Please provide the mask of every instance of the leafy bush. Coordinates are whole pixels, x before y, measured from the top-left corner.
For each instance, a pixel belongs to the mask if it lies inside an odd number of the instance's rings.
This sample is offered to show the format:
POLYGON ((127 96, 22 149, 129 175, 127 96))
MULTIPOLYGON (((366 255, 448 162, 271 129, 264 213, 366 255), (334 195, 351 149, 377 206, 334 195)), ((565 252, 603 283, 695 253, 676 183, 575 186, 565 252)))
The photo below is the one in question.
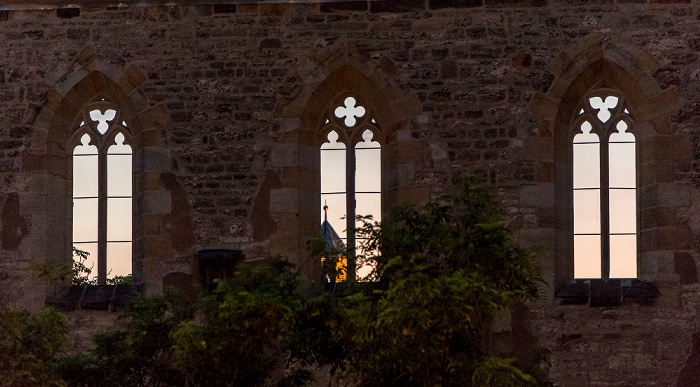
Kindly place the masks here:
POLYGON ((68 341, 67 326, 67 318, 62 314, 51 308, 46 308, 34 313, 12 309, 0 308, 0 371, 0 386, 64 386, 65 382, 55 373, 53 368, 56 357, 66 346, 68 341))
MULTIPOLYGON (((381 226, 365 221, 365 226, 356 231, 361 238, 367 238, 363 251, 381 251, 381 255, 363 258, 375 262, 374 282, 362 284, 362 288, 338 299, 340 313, 334 311, 326 318, 318 318, 330 322, 326 347, 342 353, 341 359, 331 357, 319 358, 319 363, 330 364, 341 371, 342 378, 359 386, 458 386, 481 385, 484 380, 506 380, 509 386, 531 385, 535 380, 504 359, 488 359, 481 350, 483 333, 496 312, 507 310, 513 302, 536 298, 541 281, 537 268, 530 262, 531 252, 518 247, 501 220, 501 214, 486 191, 465 182, 460 195, 427 204, 421 211, 405 207, 396 208, 381 226)), ((304 342, 315 343, 311 336, 321 332, 315 329, 304 342)))
MULTIPOLYGON (((536 298, 542 281, 536 268, 530 261, 532 253, 517 247, 492 199, 484 190, 465 184, 460 195, 430 203, 420 210, 404 207, 396 208, 381 226, 367 218, 359 218, 366 224, 356 232, 365 242, 362 250, 382 253, 358 258, 375 268, 368 282, 335 281, 337 263, 330 259, 324 262, 329 280, 322 284, 305 282, 289 262, 276 257, 257 267, 240 267, 232 279, 220 282, 212 294, 201 297, 194 311, 178 306, 174 298, 155 296, 138 299, 126 315, 129 320, 123 329, 95 336, 96 348, 90 354, 64 358, 60 364, 63 376, 72 386, 164 386, 175 385, 200 386, 306 386, 320 367, 341 383, 363 386, 534 386, 536 379, 521 370, 513 359, 489 357, 482 351, 484 336, 495 314, 507 310, 515 302, 536 298)), ((320 240, 309 243, 315 263, 322 257, 343 256, 320 240)))
MULTIPOLYGON (((183 374, 188 385, 225 386, 258 386, 265 382, 279 367, 279 361, 284 357, 279 344, 283 337, 289 333, 290 324, 303 301, 299 291, 299 276, 292 272, 290 262, 276 258, 257 268, 245 268, 236 272, 232 281, 222 281, 211 295, 203 298, 200 303, 204 321, 191 321, 181 324, 174 332, 176 364, 183 374)), ((300 383, 301 372, 295 372, 290 382, 300 383)))
POLYGON ((180 376, 171 359, 173 343, 171 331, 183 321, 191 316, 190 308, 180 302, 177 294, 169 292, 162 296, 157 295, 136 298, 121 317, 128 319, 124 328, 98 334, 93 337, 95 347, 90 353, 64 357, 59 363, 61 376, 72 386, 170 386, 179 384, 180 376))

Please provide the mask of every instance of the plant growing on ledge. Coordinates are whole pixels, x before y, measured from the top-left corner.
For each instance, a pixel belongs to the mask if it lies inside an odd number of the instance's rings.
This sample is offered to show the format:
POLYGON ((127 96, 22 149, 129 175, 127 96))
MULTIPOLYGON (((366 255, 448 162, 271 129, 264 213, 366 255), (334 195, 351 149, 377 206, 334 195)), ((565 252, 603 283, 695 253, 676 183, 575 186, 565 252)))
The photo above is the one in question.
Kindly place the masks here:
MULTIPOLYGON (((73 247, 73 263, 72 270, 73 274, 72 281, 72 285, 97 285, 97 278, 95 277, 90 278, 90 274, 92 273, 92 267, 87 267, 85 264, 90 253, 80 250, 73 247)), ((133 279, 132 274, 121 276, 117 275, 113 277, 109 277, 109 272, 106 281, 106 285, 128 285, 133 283, 133 279)))
POLYGON ((74 247, 72 247, 73 255, 72 274, 73 272, 72 283, 74 285, 96 285, 97 283, 96 276, 90 279, 90 275, 92 272, 92 267, 87 267, 85 264, 89 255, 89 253, 85 251, 77 249, 74 247))

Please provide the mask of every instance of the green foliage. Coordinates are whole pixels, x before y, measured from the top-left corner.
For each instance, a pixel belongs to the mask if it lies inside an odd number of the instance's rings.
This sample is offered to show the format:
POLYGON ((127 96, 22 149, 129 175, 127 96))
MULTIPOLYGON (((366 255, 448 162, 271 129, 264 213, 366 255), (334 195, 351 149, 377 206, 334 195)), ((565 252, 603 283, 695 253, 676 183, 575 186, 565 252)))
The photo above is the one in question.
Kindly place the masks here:
MULTIPOLYGON (((93 268, 91 267, 87 267, 85 263, 89 255, 88 252, 77 249, 73 247, 72 281, 72 285, 97 285, 97 276, 90 278, 93 268)), ((132 273, 125 276, 121 276, 117 275, 113 277, 109 277, 109 272, 106 281, 106 285, 128 285, 133 283, 132 273)))
POLYGON ((220 282, 212 294, 201 297, 194 311, 180 308, 168 297, 139 298, 127 314, 128 321, 124 329, 95 336, 96 349, 92 353, 63 359, 58 367, 71 386, 156 386, 177 385, 196 386, 305 386, 313 377, 312 369, 325 368, 337 382, 360 386, 507 386, 520 387, 536 385, 536 379, 522 370, 514 360, 487 356, 482 350, 484 335, 496 313, 506 311, 515 302, 536 298, 542 279, 530 260, 532 252, 517 247, 492 199, 484 190, 465 184, 461 195, 426 205, 422 210, 398 207, 381 226, 369 217, 358 218, 365 225, 356 232, 366 242, 362 250, 382 253, 357 257, 363 263, 376 267, 368 282, 334 281, 337 271, 333 258, 343 253, 329 249, 321 239, 309 243, 310 262, 319 262, 320 257, 332 257, 324 262, 327 280, 321 284, 305 283, 290 263, 276 257, 257 267, 240 267, 232 279, 220 282))
POLYGON ((1 308, 0 313, 0 371, 0 386, 64 386, 65 384, 56 374, 53 369, 53 364, 58 353, 64 349, 68 341, 66 316, 51 308, 46 308, 34 313, 11 309, 1 308))
POLYGON ((116 275, 110 279, 109 276, 106 280, 106 284, 109 285, 129 285, 133 283, 133 278, 132 274, 127 274, 129 275, 123 276, 116 275))
MULTIPOLYGON (((514 301, 536 298, 541 281, 538 270, 530 261, 530 252, 519 248, 501 222, 501 214, 485 190, 473 187, 465 181, 461 195, 426 205, 422 211, 404 207, 397 208, 381 226, 367 222, 357 233, 368 240, 363 248, 367 251, 381 251, 381 255, 368 258, 376 261, 375 283, 365 285, 372 290, 355 293, 341 300, 346 318, 339 343, 345 346, 343 377, 359 386, 457 386, 480 385, 483 380, 515 381, 532 379, 503 359, 487 362, 481 350, 481 338, 495 312, 507 309, 514 301)), ((524 385, 514 382, 505 385, 524 385)))
MULTIPOLYGON (((299 277, 291 271, 291 264, 284 260, 276 258, 257 268, 243 268, 235 273, 233 280, 221 282, 212 295, 203 298, 200 304, 204 316, 202 322, 192 321, 181 324, 174 332, 176 364, 182 370, 187 386, 259 386, 274 372, 283 356, 279 342, 287 334, 295 313, 303 301, 299 291, 299 277)), ((294 372, 290 380, 297 380, 304 376, 302 372, 294 372)))
POLYGON ((60 364, 61 375, 73 386, 150 386, 155 387, 177 385, 180 376, 171 360, 173 343, 170 332, 183 321, 191 316, 191 309, 179 302, 178 295, 169 291, 163 296, 137 297, 122 317, 128 319, 124 328, 105 333, 94 335, 95 348, 89 355, 83 354, 62 359, 60 364))
POLYGON ((73 253, 72 274, 72 285, 96 285, 97 281, 96 277, 90 278, 90 274, 92 273, 92 267, 87 267, 85 264, 88 257, 89 253, 85 251, 77 249, 73 245, 72 249, 73 253))
POLYGON ((508 387, 528 387, 537 385, 536 379, 530 375, 526 374, 516 367, 514 359, 492 358, 487 358, 477 365, 472 378, 473 384, 475 386, 508 387))

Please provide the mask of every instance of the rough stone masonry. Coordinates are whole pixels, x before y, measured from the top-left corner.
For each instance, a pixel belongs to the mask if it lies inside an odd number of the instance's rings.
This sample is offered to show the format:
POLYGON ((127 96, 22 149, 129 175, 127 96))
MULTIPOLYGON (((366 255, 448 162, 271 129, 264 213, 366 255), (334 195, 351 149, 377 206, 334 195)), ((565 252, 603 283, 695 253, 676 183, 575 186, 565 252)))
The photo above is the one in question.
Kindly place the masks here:
MULTIPOLYGON (((198 283, 197 252, 209 249, 240 250, 247 261, 281 253, 304 267, 309 277, 319 275, 318 265, 305 262, 304 245, 309 236, 320 233, 319 164, 318 151, 331 107, 344 95, 356 95, 380 127, 382 148, 382 201, 385 209, 396 203, 420 203, 455 189, 460 178, 471 173, 492 190, 507 211, 509 226, 526 246, 540 246, 539 263, 549 284, 539 302, 520 306, 494 329, 493 350, 509 350, 522 357, 542 346, 552 353, 546 377, 556 386, 700 386, 700 286, 697 273, 700 219, 700 3, 690 0, 394 0, 282 3, 203 1, 113 3, 11 0, 0 7, 0 303, 31 308, 41 307, 61 290, 32 273, 31 265, 71 262, 72 153, 84 106, 103 99, 117 107, 131 131, 134 179, 133 272, 140 291, 159 292, 166 283, 198 283), (626 97, 637 140, 638 280, 572 282, 571 127, 581 103, 591 90, 612 90, 626 97)), ((82 346, 90 329, 104 329, 112 324, 109 312, 78 309, 69 316, 77 333, 73 345, 82 346)))

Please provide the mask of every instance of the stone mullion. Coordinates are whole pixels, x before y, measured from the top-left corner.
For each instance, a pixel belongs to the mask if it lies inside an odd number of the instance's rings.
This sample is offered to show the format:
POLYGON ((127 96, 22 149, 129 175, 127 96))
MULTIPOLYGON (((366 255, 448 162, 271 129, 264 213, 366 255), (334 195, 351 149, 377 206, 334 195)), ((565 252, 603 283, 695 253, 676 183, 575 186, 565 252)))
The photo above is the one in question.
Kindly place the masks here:
POLYGON ((601 234, 601 278, 608 279, 610 274, 610 234, 609 181, 609 134, 606 125, 600 133, 600 188, 601 186, 600 194, 601 206, 600 204, 601 234))
POLYGON ((100 286, 106 284, 107 270, 107 195, 108 189, 107 182, 107 153, 105 148, 99 150, 98 157, 98 255, 97 259, 98 273, 97 279, 100 286))
POLYGON ((355 186, 355 174, 356 170, 355 147, 351 142, 346 148, 346 201, 347 255, 347 279, 352 282, 356 277, 356 271, 355 248, 356 244, 354 228, 355 228, 355 213, 356 209, 355 186))

